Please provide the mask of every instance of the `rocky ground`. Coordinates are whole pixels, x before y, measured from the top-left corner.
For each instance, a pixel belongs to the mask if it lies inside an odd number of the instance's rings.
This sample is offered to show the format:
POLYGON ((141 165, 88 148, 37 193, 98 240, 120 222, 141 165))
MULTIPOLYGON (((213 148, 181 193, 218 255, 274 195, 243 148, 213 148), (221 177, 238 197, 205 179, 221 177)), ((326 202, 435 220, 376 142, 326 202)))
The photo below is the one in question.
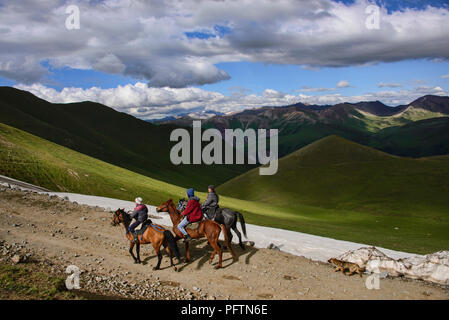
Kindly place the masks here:
MULTIPOLYGON (((350 277, 334 272, 330 265, 281 252, 274 249, 258 249, 248 246, 244 252, 237 246, 233 246, 239 260, 233 261, 229 253, 224 251, 224 269, 216 270, 208 262, 211 251, 204 240, 193 240, 191 247, 192 262, 178 266, 178 273, 169 267, 168 257, 164 255, 160 271, 151 270, 157 260, 152 247, 147 245, 141 247, 142 264, 134 264, 128 252, 128 245, 123 226, 111 226, 112 213, 99 208, 76 204, 61 198, 2 186, 0 193, 0 265, 30 266, 30 272, 42 270, 61 279, 68 277, 65 271, 70 264, 80 268, 80 289, 77 297, 114 299, 118 298, 145 299, 449 299, 449 291, 447 287, 427 283, 420 281, 397 278, 381 279, 379 290, 368 290, 365 285, 367 275, 350 277)), ((3 298, 24 298, 0 288, 3 298)), ((180 251, 184 256, 184 245, 180 242, 180 251)))

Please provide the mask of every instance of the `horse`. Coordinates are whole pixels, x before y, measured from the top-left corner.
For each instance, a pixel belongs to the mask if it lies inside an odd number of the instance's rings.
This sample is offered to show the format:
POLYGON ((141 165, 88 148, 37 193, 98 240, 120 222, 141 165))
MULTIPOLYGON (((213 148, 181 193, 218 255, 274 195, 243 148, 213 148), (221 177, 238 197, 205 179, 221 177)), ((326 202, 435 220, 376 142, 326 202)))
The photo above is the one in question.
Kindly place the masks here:
MULTIPOLYGON (((246 226, 245 221, 243 216, 240 212, 232 210, 228 208, 221 208, 217 207, 213 216, 210 216, 207 211, 205 213, 203 210, 204 215, 207 219, 215 221, 220 224, 224 224, 228 229, 230 241, 232 242, 233 234, 231 233, 231 229, 236 233, 239 239, 239 245, 243 251, 245 248, 242 241, 242 235, 237 228, 237 220, 239 219, 242 230, 245 237, 247 239, 246 230, 246 226)), ((178 211, 182 212, 187 205, 187 200, 183 199, 180 199, 177 207, 178 211)))
MULTIPOLYGON (((231 247, 228 235, 228 231, 225 225, 221 225, 211 220, 201 220, 199 223, 199 227, 195 230, 186 227, 186 230, 192 239, 197 239, 205 237, 207 238, 208 242, 214 250, 210 257, 209 262, 211 265, 216 253, 219 257, 219 262, 215 269, 222 268, 222 251, 218 239, 221 231, 223 232, 225 239, 225 243, 234 260, 236 260, 236 256, 231 247)), ((167 212, 171 219, 173 226, 173 230, 176 236, 175 241, 185 237, 177 227, 183 217, 178 211, 172 199, 170 199, 156 208, 157 212, 167 212)), ((191 259, 189 249, 189 242, 185 242, 186 256, 185 262, 189 262, 191 259)))
POLYGON ((161 245, 163 245, 170 258, 171 268, 172 266, 176 272, 177 269, 173 262, 172 252, 174 253, 179 263, 181 260, 179 250, 175 238, 171 232, 159 225, 153 224, 151 220, 149 219, 141 225, 148 224, 146 230, 137 236, 137 242, 134 241, 134 237, 132 233, 128 231, 129 226, 132 219, 129 214, 124 211, 124 209, 117 209, 113 216, 112 225, 115 226, 119 224, 123 224, 127 238, 130 242, 129 252, 134 260, 134 263, 138 264, 141 263, 140 256, 140 244, 147 244, 151 243, 158 257, 157 265, 152 270, 159 270, 162 258, 162 254, 160 250, 161 245), (136 250, 137 258, 134 256, 133 249, 136 244, 136 250))

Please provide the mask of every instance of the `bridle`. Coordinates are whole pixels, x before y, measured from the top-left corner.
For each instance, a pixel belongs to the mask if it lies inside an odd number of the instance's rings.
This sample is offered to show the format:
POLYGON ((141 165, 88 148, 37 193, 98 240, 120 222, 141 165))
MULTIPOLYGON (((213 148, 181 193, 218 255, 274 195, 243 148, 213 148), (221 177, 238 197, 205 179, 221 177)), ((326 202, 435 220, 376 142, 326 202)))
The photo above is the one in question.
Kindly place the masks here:
POLYGON ((114 217, 119 219, 119 222, 116 222, 116 219, 114 219, 113 224, 115 226, 121 223, 121 222, 125 222, 126 224, 126 220, 129 220, 125 217, 126 213, 126 212, 123 211, 125 210, 119 209, 114 213, 114 217))

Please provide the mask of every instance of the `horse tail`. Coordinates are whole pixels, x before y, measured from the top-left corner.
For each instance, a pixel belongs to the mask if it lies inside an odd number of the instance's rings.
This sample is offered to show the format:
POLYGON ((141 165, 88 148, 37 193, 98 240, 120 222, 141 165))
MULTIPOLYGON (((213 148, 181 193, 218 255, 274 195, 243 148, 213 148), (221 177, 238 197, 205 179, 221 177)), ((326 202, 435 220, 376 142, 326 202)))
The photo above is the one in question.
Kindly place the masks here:
POLYGON ((235 254, 232 249, 231 246, 231 244, 229 236, 229 232, 225 224, 219 224, 220 227, 224 235, 225 241, 226 246, 234 259, 236 258, 235 254))
POLYGON ((167 239, 167 243, 169 248, 171 252, 173 252, 178 260, 180 260, 180 253, 177 244, 173 235, 169 230, 165 230, 164 233, 165 238, 167 239))
POLYGON ((241 227, 244 235, 245 237, 246 238, 247 238, 246 231, 246 226, 245 221, 243 216, 240 212, 236 211, 237 216, 238 215, 240 222, 241 227))

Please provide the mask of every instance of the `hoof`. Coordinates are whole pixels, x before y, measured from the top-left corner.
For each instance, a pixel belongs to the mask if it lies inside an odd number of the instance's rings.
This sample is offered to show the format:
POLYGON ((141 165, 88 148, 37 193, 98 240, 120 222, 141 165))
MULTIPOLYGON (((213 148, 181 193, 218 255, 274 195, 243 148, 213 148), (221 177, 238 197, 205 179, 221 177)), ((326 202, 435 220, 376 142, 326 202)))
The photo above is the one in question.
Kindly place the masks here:
POLYGON ((154 271, 159 270, 160 270, 160 268, 154 267, 153 268, 154 271))
POLYGON ((173 269, 176 273, 178 271, 177 267, 174 267, 173 269))
POLYGON ((137 261, 134 261, 134 264, 139 264, 139 261, 135 260, 137 261))
POLYGON ((218 265, 214 267, 216 270, 222 268, 222 266, 220 265, 218 265))

